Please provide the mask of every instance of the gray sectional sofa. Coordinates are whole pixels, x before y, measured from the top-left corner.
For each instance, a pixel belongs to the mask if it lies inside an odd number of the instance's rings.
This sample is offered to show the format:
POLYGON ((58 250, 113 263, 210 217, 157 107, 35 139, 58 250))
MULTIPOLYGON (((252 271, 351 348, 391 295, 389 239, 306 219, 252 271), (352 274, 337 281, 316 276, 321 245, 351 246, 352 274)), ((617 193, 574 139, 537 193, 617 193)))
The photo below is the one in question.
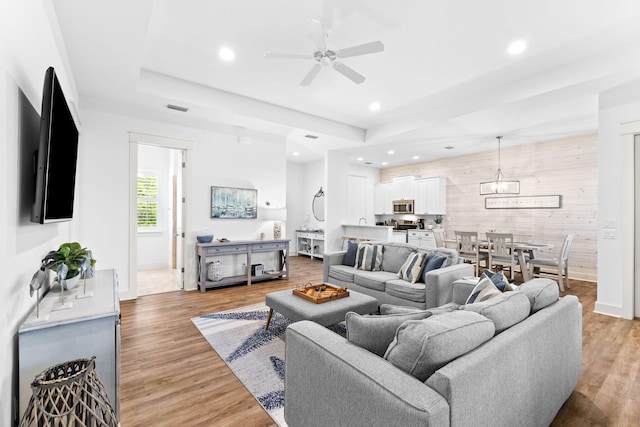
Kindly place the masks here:
MULTIPOLYGON (((574 389, 580 376, 582 359, 582 308, 576 296, 558 297, 557 283, 547 279, 534 279, 499 299, 461 306, 454 302, 420 320, 405 320, 395 331, 393 339, 382 358, 375 347, 367 349, 355 344, 350 336, 361 325, 383 321, 384 316, 362 316, 350 313, 358 321, 350 325, 347 317, 347 339, 309 320, 290 325, 286 331, 285 419, 290 427, 361 426, 464 426, 519 427, 548 426, 574 389), (405 340, 411 331, 422 327, 432 328, 421 340, 411 341, 405 340), (426 366, 433 370, 422 377, 411 370, 417 366, 426 366), (436 359, 426 364, 413 361, 427 355, 436 359), (461 353, 446 361, 439 359, 453 350, 461 353)), ((382 339, 375 328, 369 337, 374 340, 382 339)), ((459 295, 466 293, 459 288, 459 295)))
POLYGON ((454 249, 439 248, 428 251, 409 244, 390 242, 384 242, 383 249, 381 271, 366 271, 357 269, 349 265, 343 265, 343 261, 346 251, 325 253, 323 260, 323 278, 325 283, 336 284, 375 297, 380 304, 389 304, 409 306, 425 309, 442 305, 453 300, 452 284, 455 280, 474 275, 473 267, 469 264, 464 264, 454 249), (445 263, 442 267, 428 272, 417 282, 413 283, 400 279, 397 274, 407 258, 413 252, 431 252, 446 258, 445 263))

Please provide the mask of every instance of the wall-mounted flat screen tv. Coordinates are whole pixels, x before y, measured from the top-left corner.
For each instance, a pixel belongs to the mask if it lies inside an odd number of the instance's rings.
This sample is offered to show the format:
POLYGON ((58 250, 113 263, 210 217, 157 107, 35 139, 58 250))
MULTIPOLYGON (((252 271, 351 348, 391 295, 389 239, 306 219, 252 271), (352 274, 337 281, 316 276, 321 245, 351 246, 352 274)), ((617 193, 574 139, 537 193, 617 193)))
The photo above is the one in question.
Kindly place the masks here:
POLYGON ((50 67, 46 72, 44 84, 38 149, 36 155, 36 192, 35 199, 32 209, 31 220, 40 224, 52 222, 70 221, 73 216, 76 170, 79 133, 56 75, 54 68, 50 67))

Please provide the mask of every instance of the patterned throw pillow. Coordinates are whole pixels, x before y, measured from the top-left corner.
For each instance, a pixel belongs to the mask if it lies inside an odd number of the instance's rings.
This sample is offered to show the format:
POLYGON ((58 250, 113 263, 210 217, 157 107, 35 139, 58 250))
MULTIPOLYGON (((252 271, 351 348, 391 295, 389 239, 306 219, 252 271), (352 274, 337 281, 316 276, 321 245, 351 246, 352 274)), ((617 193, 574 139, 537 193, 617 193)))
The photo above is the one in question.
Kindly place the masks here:
POLYGON ((420 277, 420 274, 424 266, 424 262, 426 253, 420 252, 414 252, 410 254, 398 273, 398 277, 411 283, 414 283, 418 281, 420 277))
POLYGON ((480 278, 489 278, 494 284, 501 292, 510 291, 514 289, 504 276, 502 271, 495 273, 490 270, 485 270, 480 278))
POLYGON ((360 270, 375 271, 381 271, 383 249, 383 245, 379 245, 366 243, 360 243, 358 247, 355 264, 355 268, 360 270))
POLYGON ((485 277, 486 278, 482 278, 474 288, 468 298, 465 304, 470 304, 489 300, 490 299, 502 296, 502 293, 495 285, 490 279, 485 277))

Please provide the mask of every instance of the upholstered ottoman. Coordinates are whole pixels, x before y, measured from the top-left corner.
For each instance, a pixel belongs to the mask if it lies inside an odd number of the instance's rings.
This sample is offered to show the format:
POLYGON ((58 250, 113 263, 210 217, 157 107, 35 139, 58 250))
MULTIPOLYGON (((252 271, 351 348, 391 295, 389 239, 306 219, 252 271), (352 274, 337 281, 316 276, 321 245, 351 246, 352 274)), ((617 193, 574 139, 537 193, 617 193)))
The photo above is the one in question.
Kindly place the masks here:
POLYGON ((374 312, 378 310, 378 302, 376 298, 350 290, 348 297, 343 298, 319 304, 314 303, 292 294, 292 290, 286 290, 266 294, 265 303, 270 309, 267 321, 265 327, 265 331, 268 327, 274 310, 293 321, 310 320, 323 326, 329 326, 344 321, 346 313, 350 311, 356 312, 359 314, 366 314, 374 312))

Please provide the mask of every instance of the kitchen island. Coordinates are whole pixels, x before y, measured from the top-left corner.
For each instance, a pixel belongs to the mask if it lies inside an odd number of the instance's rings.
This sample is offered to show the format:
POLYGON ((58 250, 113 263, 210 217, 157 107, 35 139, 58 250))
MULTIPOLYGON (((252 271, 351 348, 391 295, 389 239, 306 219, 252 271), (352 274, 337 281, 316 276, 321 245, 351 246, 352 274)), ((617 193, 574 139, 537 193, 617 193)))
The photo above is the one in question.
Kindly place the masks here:
POLYGON ((393 226, 360 225, 359 225, 343 224, 343 236, 352 237, 361 240, 381 241, 388 242, 406 242, 406 231, 395 231, 393 226))

